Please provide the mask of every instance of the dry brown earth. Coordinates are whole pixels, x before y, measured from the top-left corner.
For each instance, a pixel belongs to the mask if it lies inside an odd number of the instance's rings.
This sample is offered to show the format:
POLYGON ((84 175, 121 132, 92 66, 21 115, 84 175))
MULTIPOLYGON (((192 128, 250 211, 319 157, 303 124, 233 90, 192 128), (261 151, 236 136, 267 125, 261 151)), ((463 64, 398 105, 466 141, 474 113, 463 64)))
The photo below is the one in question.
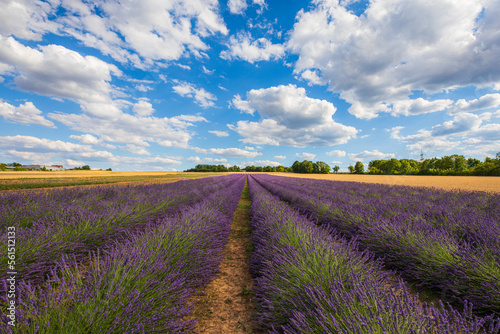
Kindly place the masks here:
POLYGON ((251 316, 254 307, 252 300, 252 281, 249 269, 249 252, 250 220, 249 216, 250 200, 248 193, 248 185, 246 185, 237 209, 234 215, 229 240, 223 252, 224 257, 220 266, 220 271, 212 282, 206 287, 198 300, 191 318, 198 319, 196 331, 203 334, 222 334, 257 333, 252 329, 251 316))

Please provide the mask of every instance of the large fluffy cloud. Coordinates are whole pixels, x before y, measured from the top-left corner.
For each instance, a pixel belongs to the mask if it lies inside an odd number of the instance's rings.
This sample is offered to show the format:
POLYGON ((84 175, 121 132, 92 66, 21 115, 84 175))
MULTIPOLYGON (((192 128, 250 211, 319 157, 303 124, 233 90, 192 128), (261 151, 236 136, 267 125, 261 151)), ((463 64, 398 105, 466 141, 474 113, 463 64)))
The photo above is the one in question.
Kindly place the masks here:
POLYGON ((39 40, 41 36, 47 32, 69 35, 79 40, 87 46, 95 48, 121 62, 126 63, 130 62, 139 67, 144 67, 159 61, 172 61, 189 54, 199 57, 209 46, 204 43, 202 38, 219 33, 226 35, 228 31, 219 13, 220 8, 217 0, 168 0, 164 1, 152 0, 120 0, 96 1, 90 2, 78 0, 46 1, 7 0, 7 4, 3 6, 0 15, 0 33, 4 35, 12 35, 25 39, 39 40))
POLYGON ((2 9, 0 12, 0 34, 5 35, 9 35, 11 34, 23 39, 30 40, 40 40, 44 33, 57 30, 57 25, 53 22, 51 22, 47 19, 54 9, 50 2, 31 0, 4 0, 2 3, 2 9))
POLYGON ((304 88, 300 88, 294 85, 281 86, 264 89, 252 90, 247 93, 247 99, 243 100, 237 95, 232 102, 233 107, 237 108, 249 114, 257 110, 261 118, 260 122, 240 121, 235 125, 228 125, 230 129, 239 133, 243 137, 242 142, 257 144, 284 145, 300 147, 309 146, 328 146, 345 143, 356 135, 357 131, 354 127, 346 126, 335 122, 332 118, 336 110, 335 106, 327 101, 308 97, 304 88))
MULTIPOLYGON (((105 142, 124 143, 129 151, 139 154, 148 154, 144 147, 149 142, 155 142, 166 147, 178 147, 187 148, 193 133, 185 130, 195 122, 206 121, 204 117, 193 115, 181 115, 168 118, 152 116, 155 111, 151 103, 146 99, 140 99, 134 104, 116 98, 122 93, 111 85, 112 75, 120 76, 121 72, 114 66, 91 56, 83 56, 62 46, 54 45, 41 46, 37 49, 25 46, 11 37, 0 37, 0 64, 5 63, 10 67, 6 73, 14 78, 13 81, 19 89, 61 99, 69 99, 80 104, 83 114, 74 114, 55 112, 49 113, 47 117, 60 122, 74 130, 94 135, 100 138, 101 145, 107 147, 105 142), (126 112, 129 107, 133 110, 133 115, 126 112)), ((34 123, 54 127, 54 123, 44 118, 35 106, 28 102, 16 108, 6 103, 1 104, 0 114, 13 121, 24 123, 34 123)), ((213 105, 214 96, 200 89, 186 83, 185 87, 192 90, 186 94, 193 97, 203 107, 213 105)))
POLYGON ((41 46, 37 49, 25 46, 11 37, 4 37, 0 35, 0 64, 10 65, 9 75, 13 76, 15 85, 22 90, 47 96, 74 100, 80 104, 84 110, 97 117, 108 117, 112 118, 119 114, 119 107, 112 95, 117 94, 110 83, 112 75, 120 76, 121 72, 117 67, 92 56, 82 56, 78 53, 58 45, 49 45, 41 46))
POLYGON ((437 1, 417 0, 413 1, 377 0, 371 1, 364 13, 358 16, 337 2, 329 0, 315 0, 310 10, 298 12, 296 22, 287 45, 290 51, 299 56, 294 69, 297 74, 314 84, 328 84, 330 90, 335 92, 352 105, 349 111, 357 117, 369 119, 377 116, 378 112, 390 112, 397 115, 410 115, 442 110, 451 104, 449 100, 433 101, 414 101, 409 99, 413 91, 423 91, 429 94, 471 85, 479 87, 492 86, 500 90, 500 68, 497 63, 500 50, 500 20, 500 2, 491 0, 473 0, 469 1, 443 0, 437 1))

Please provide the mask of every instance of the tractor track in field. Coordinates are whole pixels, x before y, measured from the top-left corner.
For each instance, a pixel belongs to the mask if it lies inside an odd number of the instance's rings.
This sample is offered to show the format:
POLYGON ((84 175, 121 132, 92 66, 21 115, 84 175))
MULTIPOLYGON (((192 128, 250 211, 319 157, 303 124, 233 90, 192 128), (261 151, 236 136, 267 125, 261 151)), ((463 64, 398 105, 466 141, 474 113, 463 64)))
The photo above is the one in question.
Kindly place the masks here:
POLYGON ((220 265, 220 270, 214 280, 205 287, 204 292, 200 292, 192 317, 198 319, 196 331, 200 333, 223 334, 256 333, 253 329, 251 321, 252 312, 254 308, 252 288, 252 280, 249 268, 249 258, 251 247, 249 238, 250 234, 250 219, 249 215, 250 203, 247 181, 233 219, 228 243, 223 252, 223 259, 220 265))

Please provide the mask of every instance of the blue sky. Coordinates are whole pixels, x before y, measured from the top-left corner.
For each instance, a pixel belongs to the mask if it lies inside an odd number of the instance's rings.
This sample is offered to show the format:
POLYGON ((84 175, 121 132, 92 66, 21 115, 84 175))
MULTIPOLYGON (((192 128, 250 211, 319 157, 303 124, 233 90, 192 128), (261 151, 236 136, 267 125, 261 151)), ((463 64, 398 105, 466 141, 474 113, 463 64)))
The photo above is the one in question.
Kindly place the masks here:
POLYGON ((482 159, 500 152, 500 4, 498 0, 438 1, 354 0, 276 1, 264 0, 112 0, 93 1, 71 0, 5 0, 0 5, 0 161, 42 164, 61 164, 68 168, 87 164, 94 168, 121 170, 182 171, 200 163, 234 165, 290 165, 296 160, 322 161, 345 170, 356 161, 396 158, 420 159, 421 150, 427 158, 456 154, 482 159))

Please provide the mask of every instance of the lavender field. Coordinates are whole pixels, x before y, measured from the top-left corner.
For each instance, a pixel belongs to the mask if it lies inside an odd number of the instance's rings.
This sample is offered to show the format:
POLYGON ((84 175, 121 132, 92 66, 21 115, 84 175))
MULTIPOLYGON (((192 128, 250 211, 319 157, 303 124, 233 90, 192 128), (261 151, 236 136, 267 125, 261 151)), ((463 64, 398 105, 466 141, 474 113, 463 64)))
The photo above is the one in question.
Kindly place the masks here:
MULTIPOLYGON (((45 192, 27 191, 0 193, 0 224, 2 244, 7 245, 12 227, 16 230, 15 265, 9 262, 5 246, 1 250, 0 333, 197 333, 197 319, 192 316, 195 306, 193 296, 216 277, 230 233, 233 217, 244 189, 248 187, 251 201, 250 216, 250 272, 253 282, 253 331, 266 333, 500 333, 500 196, 481 192, 453 192, 424 188, 303 179, 260 174, 250 175, 233 174, 165 184, 144 184, 52 189, 45 192), (9 278, 15 268, 15 297, 9 278), (15 304, 14 316, 8 307, 13 300, 15 304)), ((234 333, 243 331, 239 326, 234 333)))
POLYGON ((220 252, 227 240, 232 214, 236 208, 245 180, 241 174, 195 180, 182 181, 172 184, 143 185, 119 187, 79 188, 64 189, 43 193, 10 193, 2 195, 2 235, 6 240, 8 227, 15 226, 17 231, 16 298, 15 326, 11 325, 6 305, 10 302, 7 292, 7 264, 2 262, 2 321, 0 331, 6 333, 167 333, 193 330, 195 322, 182 320, 194 307, 187 300, 195 289, 207 283, 217 271, 221 259, 220 252))
POLYGON ((478 333, 499 331, 500 299, 500 196, 477 192, 449 192, 430 189, 345 182, 335 182, 278 177, 269 175, 257 175, 252 177, 254 240, 256 249, 252 263, 256 276, 256 291, 259 304, 258 311, 259 326, 275 332, 296 333, 478 333), (434 306, 418 300, 418 294, 408 290, 409 283, 418 290, 433 291, 436 296, 434 306), (446 306, 440 299, 451 304, 446 306))

